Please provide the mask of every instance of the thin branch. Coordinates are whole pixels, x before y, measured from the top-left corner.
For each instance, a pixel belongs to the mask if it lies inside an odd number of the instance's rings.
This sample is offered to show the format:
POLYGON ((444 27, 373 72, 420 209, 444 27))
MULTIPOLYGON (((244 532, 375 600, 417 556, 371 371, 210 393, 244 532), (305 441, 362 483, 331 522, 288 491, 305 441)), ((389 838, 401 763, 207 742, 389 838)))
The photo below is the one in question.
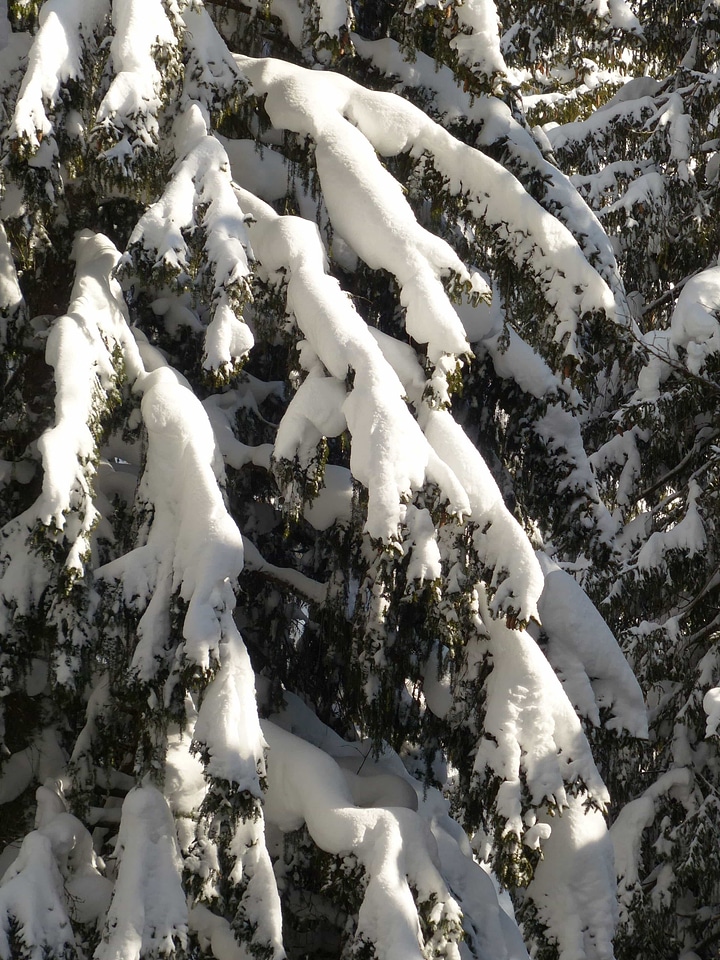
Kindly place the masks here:
POLYGON ((700 591, 684 608, 680 610, 678 615, 685 618, 695 607, 695 606, 720 584, 720 570, 714 570, 700 591))
POLYGON ((714 629, 720 629, 720 612, 709 623, 705 625, 694 634, 687 638, 687 646, 693 646, 701 641, 707 636, 713 633, 714 629))
POLYGON ((637 499, 646 499, 659 488, 663 486, 673 477, 680 473, 692 458, 701 452, 703 448, 709 444, 714 438, 707 437, 704 441, 697 442, 694 446, 676 466, 669 471, 660 479, 644 490, 638 493, 637 499))
POLYGON ((705 268, 701 267, 677 283, 672 289, 667 291, 658 298, 645 306, 641 312, 641 316, 644 316, 663 304, 676 298, 685 286, 687 282, 702 272, 705 268))
POLYGON ((665 363, 674 371, 680 374, 686 379, 693 381, 709 389, 714 393, 720 395, 720 384, 692 372, 678 360, 671 357, 669 353, 662 351, 650 344, 633 331, 629 333, 633 336, 640 346, 653 356, 665 363))

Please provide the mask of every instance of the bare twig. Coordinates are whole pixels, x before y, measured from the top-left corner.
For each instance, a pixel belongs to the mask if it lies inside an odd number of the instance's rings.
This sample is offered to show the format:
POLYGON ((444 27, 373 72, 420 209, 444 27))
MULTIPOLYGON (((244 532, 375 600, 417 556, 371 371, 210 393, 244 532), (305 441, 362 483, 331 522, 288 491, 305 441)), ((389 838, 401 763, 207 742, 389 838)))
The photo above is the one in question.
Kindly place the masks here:
POLYGON ((645 499, 668 482, 672 478, 682 471, 692 458, 702 451, 702 449, 713 441, 715 437, 707 437, 704 441, 697 442, 694 446, 678 464, 657 481, 638 494, 638 499, 645 499))
POLYGON ((689 280, 701 273, 705 268, 701 267, 677 283, 672 289, 667 291, 658 298, 645 306, 641 312, 641 316, 644 316, 665 303, 672 300, 677 297, 689 280))

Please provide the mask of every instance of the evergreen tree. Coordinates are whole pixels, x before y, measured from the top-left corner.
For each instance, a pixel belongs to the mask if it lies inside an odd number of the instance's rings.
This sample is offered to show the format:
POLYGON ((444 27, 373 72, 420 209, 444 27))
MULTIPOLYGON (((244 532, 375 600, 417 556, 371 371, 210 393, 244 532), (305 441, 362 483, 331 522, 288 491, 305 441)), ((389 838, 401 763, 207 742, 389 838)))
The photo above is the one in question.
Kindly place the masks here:
POLYGON ((637 10, 643 32, 629 44, 634 60, 642 62, 646 75, 629 80, 588 119, 547 130, 556 159, 598 215, 616 250, 632 317, 630 349, 622 375, 608 366, 602 409, 586 424, 585 435, 602 497, 620 524, 611 563, 587 572, 584 582, 619 637, 646 694, 651 738, 646 745, 628 741, 620 752, 604 753, 601 765, 613 798, 616 865, 620 879, 621 923, 616 947, 618 957, 716 957, 720 935, 718 903, 718 632, 718 365, 720 292, 718 210, 719 205, 717 84, 720 11, 715 3, 640 4, 637 10))
POLYGON ((2 445, 0 663, 3 723, 0 957, 453 957, 611 960, 618 911, 611 839, 604 820, 611 800, 621 882, 619 956, 639 956, 651 922, 658 957, 714 948, 713 803, 717 780, 702 704, 715 734, 718 672, 713 655, 715 433, 717 290, 713 212, 717 190, 712 3, 676 24, 672 45, 649 3, 632 12, 624 0, 546 5, 469 0, 456 5, 225 0, 10 0, 12 31, 2 52, 2 445), (650 741, 641 690, 599 609, 624 643, 651 705, 650 741))

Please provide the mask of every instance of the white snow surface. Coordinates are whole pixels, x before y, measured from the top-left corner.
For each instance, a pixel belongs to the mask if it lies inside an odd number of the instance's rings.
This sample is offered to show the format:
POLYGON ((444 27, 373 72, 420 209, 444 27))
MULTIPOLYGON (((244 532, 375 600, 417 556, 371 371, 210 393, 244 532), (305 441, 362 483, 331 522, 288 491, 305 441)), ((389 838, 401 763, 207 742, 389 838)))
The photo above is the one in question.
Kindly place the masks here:
POLYGON ((703 708, 706 714, 707 719, 706 724, 706 737, 715 736, 720 725, 720 688, 714 687, 706 692, 703 699, 703 708))
POLYGON ((406 393, 417 409, 419 422, 440 464, 461 484, 469 502, 472 518, 477 525, 475 544, 481 556, 495 570, 493 585, 498 587, 493 607, 495 611, 512 609, 524 620, 536 615, 536 601, 541 589, 541 576, 527 538, 521 528, 504 505, 500 491, 481 455, 448 411, 429 408, 423 399, 423 373, 413 349, 378 332, 372 331, 385 356, 402 381, 406 393))
POLYGON ((343 467, 327 464, 324 471, 323 486, 316 497, 304 507, 304 518, 317 530, 324 531, 337 522, 350 522, 352 515, 352 500, 353 496, 352 477, 350 471, 343 467))
POLYGON ((558 379, 544 359, 525 341, 521 338, 512 326, 508 326, 503 330, 499 331, 492 336, 482 339, 482 346, 489 351, 494 367, 499 376, 512 379, 525 391, 538 399, 558 390, 560 384, 558 379))
POLYGON ((234 180, 246 190, 269 203, 283 198, 287 192, 290 173, 288 161, 281 153, 261 144, 254 140, 229 139, 216 135, 226 152, 230 163, 234 180))
MULTIPOLYGON (((188 603, 181 656, 206 668, 218 661, 220 670, 206 698, 205 713, 213 711, 212 732, 203 740, 222 776, 258 792, 258 765, 263 755, 254 703, 252 672, 231 614, 235 604, 233 587, 243 563, 243 540, 226 510, 218 483, 223 468, 211 426, 203 407, 178 375, 162 364, 146 373, 140 350, 131 334, 119 284, 111 278, 120 256, 108 239, 85 231, 76 243, 77 274, 69 313, 55 321, 48 338, 47 357, 56 372, 56 425, 42 436, 38 445, 47 459, 42 496, 21 520, 20 531, 27 530, 35 518, 63 529, 66 511, 82 496, 88 520, 75 533, 68 565, 85 555, 95 514, 88 479, 80 463, 93 457, 95 447, 88 426, 94 411, 94 384, 86 370, 95 370, 98 391, 111 388, 114 375, 111 353, 113 346, 121 351, 130 383, 143 394, 142 412, 148 437, 146 465, 138 493, 153 510, 148 542, 94 572, 97 577, 119 583, 129 604, 142 611, 133 666, 141 680, 152 677, 160 661, 176 655, 166 647, 170 596, 177 589, 188 603), (230 709, 245 716, 242 738, 228 732, 230 709)), ((18 569, 10 565, 2 582, 5 595, 10 597, 17 582, 19 609, 26 610, 39 587, 28 577, 19 595, 26 558, 18 569)))
MULTIPOLYGON (((444 914, 454 925, 461 907, 463 925, 472 935, 481 960, 527 960, 527 954, 517 929, 501 908, 493 881, 474 861, 470 845, 462 829, 448 816, 448 804, 435 789, 425 789, 408 775, 397 755, 388 747, 374 760, 370 741, 348 743, 323 724, 298 697, 285 692, 285 707, 262 724, 269 745, 268 772, 269 785, 265 811, 267 821, 287 831, 305 822, 314 840, 324 849, 340 854, 354 851, 369 874, 369 885, 361 910, 358 930, 374 942, 380 956, 402 960, 422 956, 416 908, 408 894, 408 882, 415 886, 419 903, 434 893, 438 900, 434 910, 436 922, 444 914), (386 808, 385 803, 405 796, 408 789, 415 797, 414 803, 386 808), (360 808, 356 800, 366 798, 373 789, 381 790, 372 806, 360 808), (456 892, 457 901, 450 895, 448 884, 456 892)), ((446 949, 448 957, 467 957, 464 946, 439 937, 435 948, 446 949)))
POLYGON ((137 960, 148 952, 168 953, 187 944, 187 907, 181 881, 182 865, 172 814, 164 795, 156 788, 148 784, 130 791, 124 800, 116 851, 119 863, 117 876, 101 942, 95 952, 94 960, 137 960))
POLYGON ((228 47, 213 22, 205 4, 177 4, 185 28, 182 38, 184 55, 187 59, 183 84, 183 95, 203 103, 209 112, 221 95, 231 95, 238 90, 238 71, 228 47))
MULTIPOLYGON (((209 704, 200 721, 189 696, 186 700, 187 727, 182 731, 174 729, 169 736, 164 792, 174 816, 185 859, 184 866, 203 880, 203 898, 210 902, 217 896, 214 876, 220 869, 214 837, 207 835, 207 825, 198 813, 209 788, 208 782, 213 775, 223 782, 221 789, 232 783, 239 789, 251 788, 258 797, 257 784, 239 778, 249 732, 256 734, 258 743, 264 744, 258 725, 254 694, 242 702, 238 702, 238 694, 246 698, 248 691, 238 689, 224 667, 225 676, 206 695, 205 704, 209 704), (208 763, 204 764, 191 751, 208 738, 212 741, 208 763), (218 748, 222 737, 203 735, 203 726, 210 729, 214 723, 223 728, 223 749, 218 748)), ((283 957, 279 895, 265 839, 264 818, 238 820, 226 852, 234 861, 228 880, 243 887, 242 905, 255 924, 253 942, 257 945, 270 945, 277 960, 283 957)), ((227 920, 212 913, 197 901, 188 903, 188 928, 198 934, 203 948, 211 948, 217 960, 242 960, 247 954, 236 938, 227 920)), ((245 757, 246 767, 255 762, 258 773, 264 773, 264 757, 245 757)), ((232 665, 232 657, 224 656, 224 664, 232 665)))
POLYGON ((254 344, 254 337, 248 325, 240 320, 229 304, 222 298, 223 302, 219 303, 208 326, 205 337, 205 348, 203 360, 203 368, 210 371, 221 371, 227 368, 232 368, 233 363, 246 359, 254 344))
POLYGON ((419 509, 408 503, 406 508, 405 523, 407 534, 404 547, 410 551, 411 558, 407 570, 407 580, 416 580, 420 582, 439 580, 442 574, 440 549, 437 542, 435 526, 430 512, 426 509, 419 509))
MULTIPOLYGON (((119 283, 111 277, 120 256, 108 238, 85 231, 78 235, 74 249, 76 276, 67 313, 53 321, 47 340, 46 360, 55 370, 55 423, 37 440, 43 463, 43 488, 35 503, 6 527, 6 535, 17 539, 20 546, 9 552, 12 558, 3 573, 3 594, 17 604, 16 614, 26 614, 41 595, 52 573, 46 566, 31 563, 24 544, 31 530, 38 524, 50 527, 48 534, 67 541, 66 569, 71 577, 82 575, 91 546, 93 528, 98 515, 90 486, 95 470, 96 443, 89 426, 108 392, 113 388, 115 376, 113 349, 121 350, 129 378, 134 380, 140 368, 140 360, 127 324, 127 315, 119 283)), ((0 612, 0 629, 7 629, 8 606, 2 605, 0 612)), ((58 664, 58 679, 64 683, 63 664, 58 664)))
POLYGON ((544 588, 538 604, 541 623, 548 638, 547 655, 554 668, 558 671, 569 698, 578 711, 596 725, 600 724, 599 707, 608 708, 613 716, 604 725, 612 729, 624 729, 633 736, 648 738, 648 723, 642 691, 616 640, 600 614, 577 582, 544 553, 539 551, 538 557, 544 576, 544 588))
POLYGON ((447 411, 428 410, 423 427, 425 435, 437 455, 452 471, 462 484, 467 494, 471 509, 471 516, 477 527, 474 537, 479 554, 494 571, 492 584, 497 587, 493 603, 493 611, 514 610, 520 620, 538 619, 537 602, 543 588, 543 578, 539 565, 525 533, 504 504, 501 493, 481 455, 462 429, 447 411))
POLYGON ((374 150, 389 156, 411 146, 419 111, 408 126, 394 115, 398 105, 406 103, 392 95, 374 94, 368 103, 362 97, 370 93, 343 77, 296 68, 279 61, 242 61, 240 66, 247 70, 257 92, 267 92, 266 107, 275 125, 313 136, 316 141, 316 161, 331 221, 341 235, 371 267, 384 267, 394 273, 403 289, 401 300, 407 309, 406 324, 409 332, 418 342, 427 343, 430 359, 437 359, 441 353, 463 353, 468 349, 463 330, 438 280, 454 272, 464 280, 484 286, 472 277, 447 243, 419 226, 396 180, 381 165, 374 150))
MULTIPOLYGON (((354 383, 341 408, 352 438, 351 474, 369 489, 369 503, 366 529, 374 538, 395 539, 403 516, 402 496, 421 487, 426 478, 437 479, 458 515, 469 514, 468 498, 456 478, 439 462, 403 400, 403 388, 365 324, 334 278, 327 275, 325 256, 316 225, 295 217, 282 217, 247 191, 238 190, 242 207, 253 216, 249 236, 263 269, 276 277, 285 277, 287 304, 307 342, 302 354, 306 368, 312 368, 316 357, 336 380, 323 388, 338 392, 349 371, 354 371, 354 383)), ((291 404, 291 420, 296 413, 291 404)), ((305 417, 309 406, 303 403, 305 417)), ((339 419, 331 428, 340 427, 339 419)))
POLYGON ((642 29, 627 0, 583 0, 582 6, 590 16, 609 21, 610 27, 615 30, 620 30, 638 34, 642 34, 642 29))
POLYGON ((615 873, 612 842, 600 811, 583 809, 587 798, 582 793, 568 798, 568 805, 558 817, 546 818, 552 832, 543 845, 543 857, 527 890, 537 907, 539 919, 546 924, 548 937, 558 943, 559 960, 614 960, 613 938, 618 917, 618 908, 615 896, 615 873))
MULTIPOLYGON (((162 0, 124 0, 124 3, 112 3, 112 19, 114 34, 110 48, 114 75, 110 86, 97 111, 96 124, 112 129, 120 134, 127 130, 132 138, 151 148, 157 144, 159 134, 158 113, 162 105, 161 90, 163 79, 153 56, 154 47, 171 48, 177 46, 177 40, 162 0)), ((133 147, 125 133, 118 146, 112 147, 106 156, 118 159, 122 165, 123 159, 133 147)))
MULTIPOLYGON (((453 71, 417 50, 411 60, 396 41, 389 38, 370 41, 353 33, 353 43, 357 52, 390 77, 399 78, 394 91, 402 95, 405 89, 420 89, 431 97, 430 112, 444 124, 465 119, 479 127, 476 143, 480 147, 489 147, 501 142, 516 164, 527 171, 534 170, 546 181, 546 203, 552 204, 554 215, 571 230, 587 257, 592 256, 594 265, 615 294, 618 318, 623 319, 627 312, 623 288, 611 243, 598 218, 567 177, 543 156, 539 143, 549 152, 552 148, 543 130, 537 127, 532 133, 518 122, 505 102, 494 96, 473 97, 458 86, 453 71)), ((546 254, 541 241, 528 263, 529 269, 540 271, 546 254)))
POLYGON ((656 814, 656 801, 667 794, 690 809, 693 775, 689 767, 675 767, 663 774, 640 796, 624 805, 610 830, 614 851, 615 870, 618 878, 618 889, 621 919, 626 921, 631 901, 636 894, 639 878, 642 832, 653 824, 656 814))
POLYGON ((17 312, 22 307, 23 299, 10 246, 4 226, 0 223, 0 348, 6 344, 6 336, 7 318, 17 312))
POLYGON ((345 27, 348 20, 349 8, 345 0, 319 0, 318 5, 319 12, 318 27, 320 34, 325 33, 332 37, 337 36, 341 27, 345 27))
POLYGON ((665 530, 654 531, 641 548, 637 556, 637 568, 642 571, 649 571, 658 567, 663 568, 666 554, 672 550, 683 550, 689 557, 701 552, 705 549, 707 541, 704 522, 698 507, 698 501, 702 495, 702 490, 697 480, 689 480, 685 514, 679 522, 665 530))
POLYGON ((399 78, 398 91, 403 87, 420 88, 433 93, 433 105, 437 114, 447 122, 466 118, 478 123, 482 118, 479 108, 483 98, 473 98, 458 85, 452 70, 421 51, 415 51, 412 59, 405 55, 397 41, 389 37, 376 40, 369 40, 354 33, 350 35, 357 53, 387 75, 399 78))
POLYGON ((678 346, 685 350, 684 363, 692 374, 702 377, 708 357, 720 351, 720 322, 717 315, 720 310, 720 266, 712 266, 688 280, 679 295, 672 316, 669 330, 648 331, 643 338, 648 347, 649 357, 645 366, 638 375, 638 389, 632 400, 637 402, 656 401, 660 394, 662 385, 671 375, 675 366, 680 363, 678 346))
POLYGON ((292 460, 297 457, 301 466, 307 467, 315 455, 317 446, 322 437, 337 437, 344 431, 347 425, 343 412, 343 406, 347 396, 345 384, 336 378, 310 374, 302 383, 292 398, 277 430, 273 455, 278 459, 292 460))
POLYGON ((637 388, 632 400, 639 402, 647 401, 654 402, 658 400, 661 392, 661 386, 672 373, 672 364, 678 361, 676 347, 671 339, 671 332, 666 330, 649 330, 641 338, 648 348, 648 360, 643 368, 639 371, 637 381, 637 388))
POLYGON ((168 733, 165 763, 165 777, 163 791, 172 812, 176 818, 193 816, 197 814, 209 788, 204 775, 204 765, 198 756, 192 752, 191 746, 196 717, 193 705, 187 730, 171 727, 168 733))
POLYGON ((486 651, 493 657, 493 679, 487 691, 484 737, 478 742, 473 768, 480 776, 487 766, 503 780, 497 799, 498 810, 506 822, 505 831, 522 838, 526 830, 521 807, 522 777, 526 783, 532 805, 539 808, 548 800, 562 810, 570 800, 564 784, 580 780, 599 806, 609 803, 608 792, 600 777, 579 720, 550 664, 530 635, 525 631, 509 629, 503 622, 490 619, 486 610, 482 585, 476 595, 478 614, 475 619, 476 635, 471 641, 469 669, 475 657, 479 663, 486 651))
POLYGON ((191 391, 169 367, 161 367, 139 378, 138 388, 143 390, 142 413, 148 436, 147 465, 140 482, 139 494, 155 510, 148 542, 96 571, 97 576, 120 583, 130 606, 152 597, 138 627, 139 640, 132 663, 142 679, 152 676, 156 668, 155 656, 166 659, 167 605, 171 593, 176 589, 189 604, 184 624, 184 656, 207 669, 213 656, 217 658, 225 621, 234 605, 232 584, 242 568, 242 538, 225 507, 214 470, 223 470, 213 433, 203 407, 191 391))
POLYGON ((50 838, 36 830, 25 836, 18 856, 8 869, 0 882, 0 959, 14 960, 9 939, 9 918, 14 918, 33 960, 41 960, 44 945, 49 944, 62 956, 63 951, 76 946, 63 891, 63 880, 54 857, 50 838))
POLYGON ((82 570, 81 558, 89 543, 89 537, 96 515, 88 482, 93 470, 84 464, 93 456, 95 443, 88 424, 97 408, 97 394, 112 389, 115 373, 111 351, 106 341, 126 347, 131 339, 125 325, 125 311, 119 284, 110 277, 118 254, 106 238, 83 232, 79 236, 74 249, 76 277, 67 314, 55 320, 47 339, 46 362, 55 369, 56 398, 55 403, 56 414, 55 425, 44 433, 37 444, 43 458, 43 494, 33 509, 44 524, 62 529, 72 508, 84 519, 66 565, 82 570), (95 375, 91 378, 87 376, 88 369, 95 375))
POLYGON ((642 26, 633 12, 631 7, 627 0, 607 0, 607 5, 610 17, 610 22, 613 28, 626 31, 640 35, 643 33, 642 26))
POLYGON ((57 101, 61 87, 68 79, 80 79, 82 71, 83 40, 100 27, 110 12, 108 0, 50 0, 42 6, 39 17, 40 27, 31 48, 27 66, 9 129, 9 137, 27 141, 32 150, 38 150, 43 139, 53 133, 53 125, 48 116, 57 101))
POLYGON ((194 742, 206 751, 205 771, 208 776, 234 784, 241 790, 247 790, 257 797, 261 796, 260 780, 265 768, 263 753, 264 743, 260 729, 255 698, 254 676, 248 655, 239 633, 232 623, 232 618, 229 613, 225 619, 225 638, 219 649, 220 669, 207 688, 199 712, 194 731, 194 742))
POLYGON ((188 929, 197 935, 201 949, 208 952, 217 960, 244 960, 241 950, 228 920, 213 912, 201 903, 195 902, 189 906, 188 915, 188 929))
POLYGON ((450 41, 450 45, 456 50, 460 61, 492 78, 494 74, 507 75, 507 69, 500 47, 497 10, 494 0, 465 0, 454 7, 460 26, 465 27, 450 41))
POLYGON ((306 822, 310 835, 322 849, 335 853, 354 852, 365 868, 369 882, 358 916, 356 938, 365 937, 375 944, 379 954, 388 960, 422 960, 421 936, 417 912, 409 883, 414 885, 419 902, 437 896, 436 919, 448 921, 455 936, 444 943, 448 958, 459 960, 460 954, 455 940, 460 929, 460 912, 437 868, 437 862, 428 849, 430 830, 413 812, 402 808, 384 809, 355 807, 347 782, 336 762, 325 753, 268 721, 262 721, 262 728, 269 747, 268 772, 268 791, 265 804, 266 819, 284 831, 296 829, 306 822))
POLYGON ((204 231, 204 248, 211 276, 212 317, 205 335, 204 369, 223 372, 235 363, 246 358, 254 342, 250 329, 237 315, 234 303, 250 298, 246 278, 250 275, 245 218, 232 187, 230 163, 222 143, 209 133, 207 117, 200 103, 189 101, 173 123, 173 135, 177 158, 168 185, 159 200, 152 204, 140 219, 129 240, 128 247, 139 246, 156 267, 165 266, 182 280, 190 277, 192 255, 185 237, 199 227, 204 231))
POLYGON ((513 610, 523 621, 537 616, 537 600, 542 590, 542 575, 533 551, 523 530, 505 506, 499 489, 480 453, 448 411, 429 407, 423 398, 425 377, 414 350, 409 346, 377 331, 372 332, 386 359, 400 379, 406 394, 416 408, 418 420, 442 470, 435 469, 438 484, 445 489, 444 478, 449 475, 462 489, 468 501, 471 517, 477 526, 474 536, 476 548, 485 562, 494 569, 493 584, 497 589, 493 605, 494 611, 513 610))
POLYGON ((599 212, 599 216, 603 218, 619 210, 623 210, 630 214, 637 205, 642 211, 646 206, 660 207, 663 202, 667 188, 664 179, 658 171, 649 171, 632 180, 623 194, 615 201, 604 206, 599 212))
MULTIPOLYGON (((572 233, 580 245, 585 256, 591 259, 599 274, 609 286, 615 296, 617 319, 624 322, 628 313, 623 285, 610 239, 603 228, 599 219, 569 179, 541 153, 540 141, 548 151, 552 147, 541 127, 531 132, 517 121, 507 104, 495 97, 484 97, 479 99, 474 112, 482 125, 477 140, 479 146, 491 147, 501 142, 510 156, 512 164, 524 170, 526 175, 532 170, 545 181, 543 202, 572 233)), ((544 254, 540 251, 535 254, 541 260, 544 254)))
POLYGON ((251 446, 243 443, 236 438, 232 428, 236 413, 244 407, 258 413, 258 403, 272 393, 282 396, 284 391, 284 384, 278 382, 261 385, 260 398, 256 396, 256 387, 261 383, 245 373, 242 383, 222 393, 212 395, 202 402, 212 426, 216 441, 225 464, 239 470, 247 464, 254 464, 269 471, 273 447, 270 443, 251 446))
POLYGON ((46 947, 62 952, 66 946, 75 945, 70 918, 81 923, 93 924, 105 911, 110 901, 112 885, 100 872, 89 832, 77 818, 66 812, 65 803, 52 780, 47 780, 49 786, 40 786, 36 792, 37 806, 35 829, 25 837, 17 856, 0 880, 0 959, 13 960, 8 939, 8 917, 14 917, 19 926, 19 934, 34 960, 40 960, 46 947))
POLYGON ((691 152, 692 118, 685 110, 684 102, 680 92, 670 93, 657 118, 659 129, 665 126, 669 127, 670 159, 676 161, 678 179, 687 181, 689 177, 688 162, 691 152))
POLYGON ((627 79, 615 94, 597 109, 598 113, 615 107, 619 103, 635 100, 645 97, 652 97, 660 92, 665 82, 646 75, 627 79))
POLYGON ((627 94, 627 98, 620 98, 605 105, 606 109, 596 111, 584 120, 571 122, 556 126, 547 125, 544 130, 555 152, 568 148, 578 148, 595 139, 601 140, 609 135, 609 131, 616 125, 623 130, 625 123, 633 123, 638 126, 656 113, 656 104, 653 97, 654 89, 640 88, 632 88, 627 94))
MULTIPOLYGON (((41 820, 35 819, 38 832, 50 839, 53 854, 63 879, 63 886, 69 914, 73 920, 82 923, 94 923, 104 915, 109 905, 112 891, 112 883, 99 870, 99 861, 95 854, 91 835, 78 818, 62 810, 57 812, 53 811, 41 820)), ((52 793, 47 787, 39 787, 38 792, 52 793)), ((39 803, 38 811, 42 810, 39 803)))
POLYGON ((467 349, 456 315, 444 295, 438 278, 453 272, 482 291, 485 286, 460 263, 444 242, 418 226, 397 184, 378 161, 375 152, 389 156, 408 150, 415 158, 426 152, 446 181, 450 194, 468 193, 468 209, 474 215, 499 227, 517 260, 532 267, 557 318, 556 341, 567 341, 568 352, 576 351, 575 331, 578 315, 593 309, 614 317, 616 304, 607 284, 589 264, 568 229, 538 205, 509 171, 477 150, 458 141, 412 104, 392 94, 366 90, 344 77, 327 72, 313 71, 270 59, 258 60, 237 56, 235 60, 258 94, 267 94, 265 106, 274 126, 310 136, 315 140, 317 165, 331 222, 337 231, 371 267, 383 267, 394 273, 400 282, 408 332, 419 342, 428 344, 429 357, 436 361, 442 352, 458 354, 467 349))
POLYGON ((720 322, 718 318, 720 311, 720 266, 715 266, 703 271, 697 276, 688 281, 679 295, 671 321, 671 336, 673 344, 684 348, 687 352, 687 365, 691 373, 701 375, 708 356, 720 351, 720 322))
POLYGON ((616 434, 589 457, 589 461, 598 474, 602 474, 610 465, 621 464, 622 468, 617 484, 615 495, 616 502, 622 506, 632 502, 638 478, 641 472, 640 455, 638 448, 638 441, 647 441, 649 434, 634 425, 632 428, 616 434))

